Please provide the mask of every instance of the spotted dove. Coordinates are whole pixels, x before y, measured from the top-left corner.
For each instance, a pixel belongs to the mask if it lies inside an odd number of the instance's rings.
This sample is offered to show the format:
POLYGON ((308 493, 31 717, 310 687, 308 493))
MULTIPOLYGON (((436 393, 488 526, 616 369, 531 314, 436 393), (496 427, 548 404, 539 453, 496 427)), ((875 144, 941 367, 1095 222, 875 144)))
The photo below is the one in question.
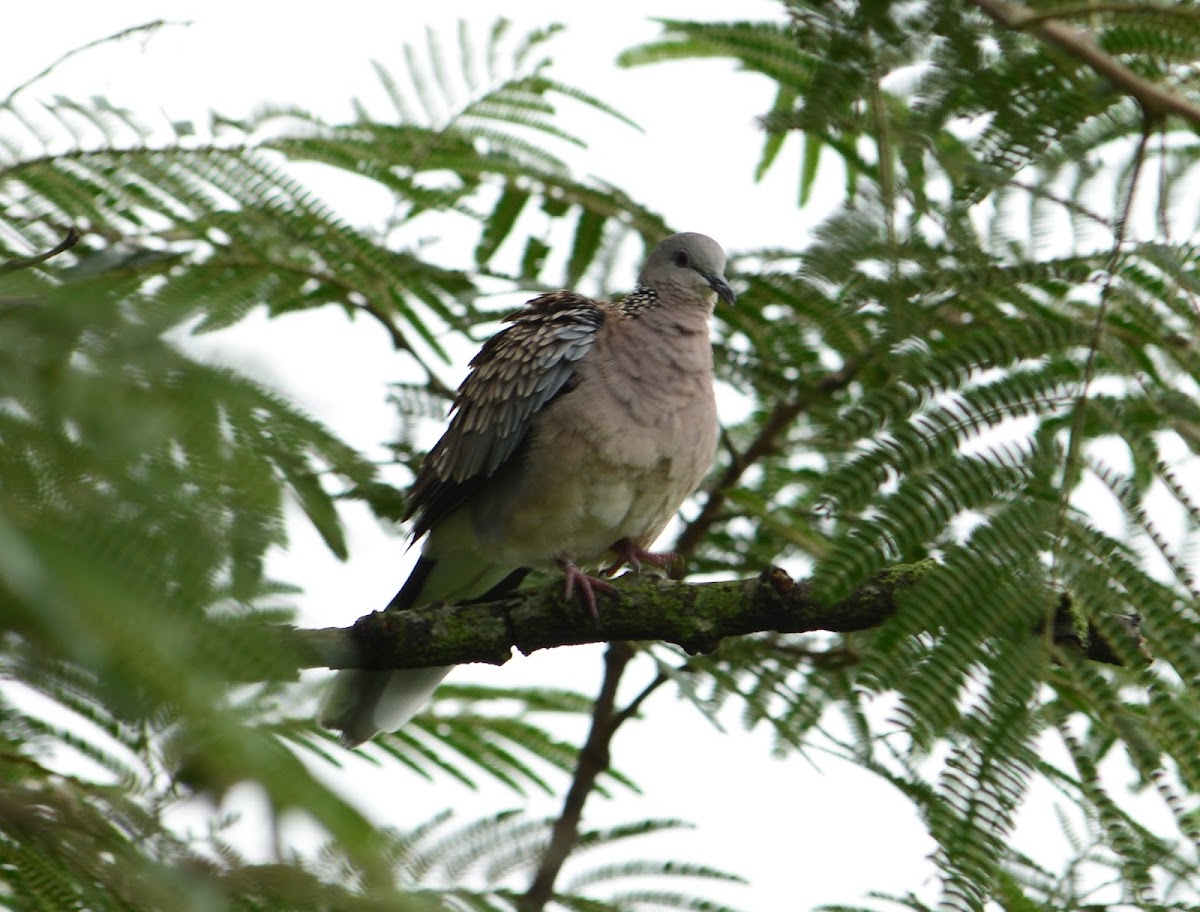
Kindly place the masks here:
MULTIPOLYGON (((709 320, 717 295, 732 304, 735 295, 723 276, 726 257, 718 243, 699 233, 682 233, 666 238, 649 254, 634 292, 614 304, 566 290, 535 297, 480 349, 457 395, 448 429, 423 462, 411 490, 408 511, 414 540, 426 535, 421 557, 388 610, 408 610, 432 603, 490 599, 516 588, 531 569, 559 568, 589 614, 596 616, 595 588, 612 588, 594 573, 607 562, 606 574, 644 561, 664 565, 673 557, 648 551, 685 498, 695 490, 712 462, 717 440, 709 320)), ((354 745, 403 724, 423 706, 450 668, 388 671, 342 671, 322 712, 322 723, 354 745)))

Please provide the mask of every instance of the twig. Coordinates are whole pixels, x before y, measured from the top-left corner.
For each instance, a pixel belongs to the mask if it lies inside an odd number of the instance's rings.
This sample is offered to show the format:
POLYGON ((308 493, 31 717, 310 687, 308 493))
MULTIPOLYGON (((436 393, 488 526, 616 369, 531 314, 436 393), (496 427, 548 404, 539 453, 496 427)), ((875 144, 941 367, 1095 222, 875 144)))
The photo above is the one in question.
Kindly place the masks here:
MULTIPOLYGON (((666 673, 660 673, 622 710, 614 718, 614 729, 621 724, 637 714, 647 698, 663 685, 672 679, 666 673)), ((687 664, 675 670, 680 671, 686 669, 687 664)))
POLYGON ((1114 278, 1121 261, 1122 251, 1151 133, 1149 121, 1145 121, 1142 135, 1136 151, 1125 199, 1115 226, 1112 246, 1103 277, 1085 363, 1069 432, 1067 451, 1063 465, 1063 483, 1058 506, 1052 564, 1057 569, 1064 537, 1062 533, 1074 483, 1073 478, 1079 466, 1082 452, 1083 425, 1104 333, 1106 320, 1114 289, 1114 278))
POLYGON ((48 260, 64 252, 77 244, 81 237, 81 233, 73 226, 68 229, 64 238, 60 243, 50 250, 32 257, 12 259, 0 265, 0 275, 32 267, 48 260))
POLYGON ((9 107, 17 95, 41 79, 48 75, 56 68, 74 56, 106 43, 117 41, 139 32, 156 30, 167 25, 190 25, 189 21, 172 21, 160 19, 127 28, 77 47, 65 53, 33 76, 16 86, 0 104, 0 107, 9 107))
POLYGON ((850 361, 840 370, 827 375, 796 398, 778 403, 773 408, 756 436, 744 452, 734 458, 710 488, 700 512, 680 533, 671 550, 684 557, 691 554, 719 519, 726 500, 726 492, 734 489, 745 472, 777 447, 781 438, 799 416, 808 409, 817 396, 824 396, 846 387, 853 379, 859 367, 858 362, 850 361))
POLYGON ((1097 223, 1103 227, 1111 229, 1113 225, 1112 221, 1106 217, 1095 212, 1079 201, 1064 197, 1046 188, 1016 179, 1010 179, 1009 183, 1014 187, 1036 197, 1044 199, 1097 223))

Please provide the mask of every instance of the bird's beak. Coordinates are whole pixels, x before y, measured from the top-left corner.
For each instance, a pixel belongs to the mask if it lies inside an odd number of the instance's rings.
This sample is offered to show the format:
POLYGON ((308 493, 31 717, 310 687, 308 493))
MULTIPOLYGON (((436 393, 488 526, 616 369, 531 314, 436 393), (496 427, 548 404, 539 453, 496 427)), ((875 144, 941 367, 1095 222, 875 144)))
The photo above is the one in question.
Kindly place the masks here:
POLYGON ((703 274, 711 289, 716 292, 718 296, 732 306, 736 301, 736 295, 723 276, 715 274, 707 274, 703 274))

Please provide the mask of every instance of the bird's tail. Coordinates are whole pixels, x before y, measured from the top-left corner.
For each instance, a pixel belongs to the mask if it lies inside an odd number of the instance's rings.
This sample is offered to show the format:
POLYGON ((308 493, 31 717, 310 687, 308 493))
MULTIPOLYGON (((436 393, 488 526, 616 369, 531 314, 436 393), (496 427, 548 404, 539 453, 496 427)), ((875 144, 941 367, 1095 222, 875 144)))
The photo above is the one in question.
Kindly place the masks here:
POLYGON ((406 723, 421 710, 453 666, 378 671, 344 670, 337 675, 320 713, 320 722, 325 727, 340 732, 344 743, 354 746, 368 740, 381 731, 392 731, 406 723))
MULTIPOLYGON (((319 721, 326 728, 340 732, 344 743, 351 747, 366 741, 381 731, 392 731, 406 723, 421 710, 453 666, 396 670, 343 670, 337 674, 321 709, 319 721)), ((437 562, 423 554, 418 560, 407 580, 388 606, 389 611, 409 610, 418 604, 437 562)))
MULTIPOLYGON (((406 723, 424 707, 453 666, 371 671, 353 669, 343 670, 336 675, 319 717, 322 726, 340 732, 345 743, 352 747, 368 740, 380 731, 392 731, 406 723)), ((436 559, 424 554, 418 560, 408 579, 388 606, 387 611, 411 610, 436 598, 465 603, 496 598, 518 587, 530 569, 520 568, 509 571, 482 563, 473 552, 436 559)))

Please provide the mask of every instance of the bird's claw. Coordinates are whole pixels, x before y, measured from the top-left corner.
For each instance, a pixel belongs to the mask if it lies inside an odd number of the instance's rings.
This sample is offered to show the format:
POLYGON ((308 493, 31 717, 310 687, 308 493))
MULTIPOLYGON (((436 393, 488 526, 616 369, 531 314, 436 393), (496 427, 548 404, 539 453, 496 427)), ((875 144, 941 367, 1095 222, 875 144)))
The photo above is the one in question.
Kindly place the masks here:
POLYGON ((599 616, 595 593, 596 588, 607 592, 615 591, 615 587, 606 581, 585 573, 571 561, 565 558, 559 558, 558 563, 564 575, 565 580, 564 589, 564 599, 570 599, 578 586, 580 599, 589 618, 595 622, 599 620, 599 616))
POLYGON ((683 575, 683 558, 675 552, 653 552, 635 545, 628 539, 621 539, 608 548, 616 555, 616 560, 601 571, 601 575, 611 577, 624 566, 628 565, 634 572, 640 574, 642 562, 662 568, 671 579, 681 579, 683 575))

